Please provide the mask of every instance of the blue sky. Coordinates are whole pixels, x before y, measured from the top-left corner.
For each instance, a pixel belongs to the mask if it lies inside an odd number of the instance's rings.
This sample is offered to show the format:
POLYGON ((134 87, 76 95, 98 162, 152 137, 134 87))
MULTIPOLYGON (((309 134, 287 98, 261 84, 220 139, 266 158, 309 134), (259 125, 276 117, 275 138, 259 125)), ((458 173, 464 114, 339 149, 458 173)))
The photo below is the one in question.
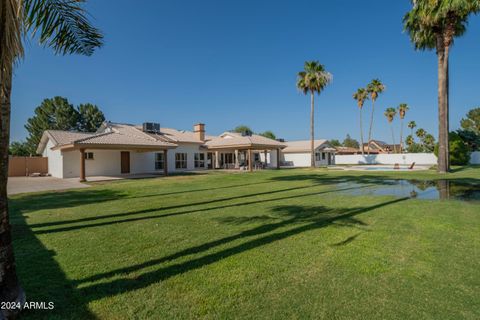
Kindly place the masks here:
MULTIPOLYGON (((412 108, 406 116, 431 133, 437 135, 436 57, 434 52, 416 52, 402 29, 402 16, 410 9, 410 1, 361 1, 352 0, 324 1, 220 1, 142 1, 133 5, 133 1, 117 0, 113 7, 110 1, 90 1, 86 6, 96 25, 105 33, 105 45, 91 57, 71 56, 56 56, 47 48, 40 48, 34 39, 26 43, 26 56, 15 71, 12 104, 12 141, 26 138, 25 122, 44 98, 58 95, 67 97, 73 104, 91 102, 101 107, 108 120, 127 123, 160 122, 162 126, 190 130, 195 122, 205 122, 209 134, 217 134, 241 124, 249 125, 256 131, 272 130, 280 137, 291 140, 309 138, 309 99, 295 89, 296 73, 302 69, 305 60, 319 60, 334 75, 334 81, 316 101, 316 138, 343 139, 347 133, 359 139, 358 110, 352 96, 356 89, 367 84, 373 78, 381 78, 388 90, 380 97, 376 106, 374 138, 391 141, 390 131, 383 113, 384 109, 405 102, 412 108)), ((478 76, 480 69, 480 17, 471 17, 468 33, 456 42, 451 55, 451 127, 457 129, 459 121, 469 109, 480 105, 480 90, 478 76)), ((368 103, 365 108, 365 126, 370 107, 368 103)), ((398 140, 398 121, 396 127, 398 140)))

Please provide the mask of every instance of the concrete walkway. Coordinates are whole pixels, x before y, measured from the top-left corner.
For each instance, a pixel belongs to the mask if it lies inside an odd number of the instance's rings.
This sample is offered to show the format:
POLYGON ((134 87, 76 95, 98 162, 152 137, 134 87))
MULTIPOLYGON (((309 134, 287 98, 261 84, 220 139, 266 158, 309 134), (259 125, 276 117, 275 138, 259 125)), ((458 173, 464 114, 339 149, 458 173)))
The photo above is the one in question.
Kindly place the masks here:
POLYGON ((33 192, 49 191, 58 190, 63 190, 89 187, 89 185, 81 183, 76 179, 62 179, 50 177, 11 177, 8 179, 7 192, 10 195, 33 192))

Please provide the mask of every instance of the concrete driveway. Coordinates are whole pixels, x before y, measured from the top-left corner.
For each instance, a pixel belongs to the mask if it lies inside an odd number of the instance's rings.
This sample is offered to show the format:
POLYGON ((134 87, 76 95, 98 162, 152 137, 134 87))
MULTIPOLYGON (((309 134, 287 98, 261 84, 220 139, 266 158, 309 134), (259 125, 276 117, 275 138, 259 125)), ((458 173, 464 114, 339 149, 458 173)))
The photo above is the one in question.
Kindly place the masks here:
POLYGON ((76 179, 62 179, 50 177, 11 177, 8 179, 7 192, 10 196, 11 195, 23 193, 36 192, 58 190, 63 190, 90 187, 88 185, 81 183, 76 179))

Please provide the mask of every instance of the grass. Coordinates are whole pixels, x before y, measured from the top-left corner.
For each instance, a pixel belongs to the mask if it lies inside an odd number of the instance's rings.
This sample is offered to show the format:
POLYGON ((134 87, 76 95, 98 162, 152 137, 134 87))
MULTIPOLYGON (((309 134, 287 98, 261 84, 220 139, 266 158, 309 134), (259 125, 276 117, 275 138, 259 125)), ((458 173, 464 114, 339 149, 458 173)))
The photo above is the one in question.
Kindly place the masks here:
MULTIPOLYGON (((342 172, 317 170, 284 170, 237 174, 215 173, 95 184, 91 188, 60 192, 18 195, 10 199, 18 273, 29 301, 54 301, 55 310, 25 311, 24 319, 58 319, 231 318, 420 319, 479 319, 480 314, 480 205, 475 203, 397 198, 386 196, 349 196, 337 191, 338 181, 350 180, 360 183, 380 183, 386 178, 440 179, 444 177, 431 171, 398 173, 342 172)), ((480 167, 456 168, 447 178, 480 184, 480 167)))

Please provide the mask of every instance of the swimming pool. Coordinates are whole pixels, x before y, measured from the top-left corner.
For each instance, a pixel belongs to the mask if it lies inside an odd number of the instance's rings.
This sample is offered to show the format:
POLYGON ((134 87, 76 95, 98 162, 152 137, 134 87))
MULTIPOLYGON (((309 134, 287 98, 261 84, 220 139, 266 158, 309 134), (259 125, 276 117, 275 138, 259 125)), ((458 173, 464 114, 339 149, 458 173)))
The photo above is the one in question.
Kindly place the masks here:
POLYGON ((427 166, 416 165, 413 169, 408 168, 411 166, 407 165, 400 165, 400 167, 396 169, 395 170, 394 165, 359 165, 361 166, 341 167, 345 170, 364 171, 412 171, 427 170, 430 168, 427 166))

